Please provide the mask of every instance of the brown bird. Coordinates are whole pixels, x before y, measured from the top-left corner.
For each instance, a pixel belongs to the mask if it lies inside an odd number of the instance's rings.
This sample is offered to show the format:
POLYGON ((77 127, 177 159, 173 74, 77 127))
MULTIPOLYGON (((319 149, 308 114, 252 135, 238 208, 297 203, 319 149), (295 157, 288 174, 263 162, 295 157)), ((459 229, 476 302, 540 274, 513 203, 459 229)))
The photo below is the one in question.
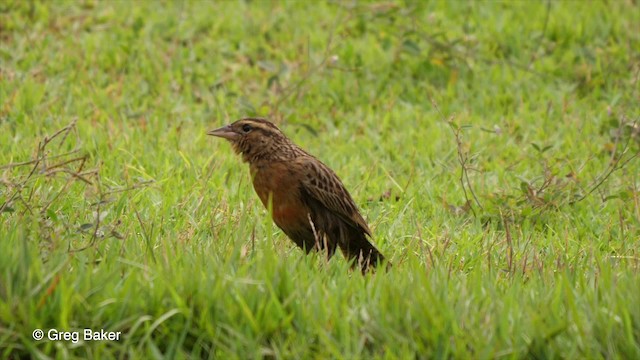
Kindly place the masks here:
POLYGON ((360 266, 363 271, 384 261, 384 257, 367 238, 371 232, 366 222, 360 214, 354 201, 338 177, 330 168, 295 144, 283 134, 279 128, 267 120, 258 118, 244 118, 226 126, 208 132, 207 134, 227 139, 232 145, 235 152, 242 155, 243 161, 249 163, 254 188, 264 206, 272 211, 272 217, 277 226, 298 246, 308 253, 312 250, 326 250, 329 259, 339 247, 347 259, 360 266))

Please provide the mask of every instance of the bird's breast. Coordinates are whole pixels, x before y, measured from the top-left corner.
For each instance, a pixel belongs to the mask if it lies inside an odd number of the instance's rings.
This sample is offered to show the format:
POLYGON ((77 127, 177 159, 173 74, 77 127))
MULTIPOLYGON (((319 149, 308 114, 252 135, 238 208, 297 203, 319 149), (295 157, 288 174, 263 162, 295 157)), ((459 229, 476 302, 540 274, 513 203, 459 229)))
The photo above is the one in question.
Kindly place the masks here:
POLYGON ((273 219, 278 226, 284 229, 299 224, 304 224, 308 223, 307 217, 308 211, 307 207, 302 200, 300 190, 300 179, 296 175, 295 170, 291 168, 285 163, 276 163, 260 167, 252 165, 251 170, 254 188, 264 206, 271 209, 273 219))

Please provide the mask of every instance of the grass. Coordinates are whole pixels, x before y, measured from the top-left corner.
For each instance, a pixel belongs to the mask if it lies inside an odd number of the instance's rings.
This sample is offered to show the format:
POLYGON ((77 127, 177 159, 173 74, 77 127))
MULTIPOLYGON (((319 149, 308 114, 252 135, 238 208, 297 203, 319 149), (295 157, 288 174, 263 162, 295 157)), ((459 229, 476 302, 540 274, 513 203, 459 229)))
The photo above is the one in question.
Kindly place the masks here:
POLYGON ((640 251, 639 139, 640 9, 634 0, 607 2, 328 2, 311 5, 303 2, 64 2, 11 1, 0 4, 0 358, 81 358, 640 358, 640 251), (271 221, 251 188, 248 170, 225 142, 205 136, 206 131, 246 115, 269 117, 297 142, 337 171, 373 228, 375 243, 394 264, 392 271, 360 276, 339 255, 327 263, 321 256, 304 256, 271 221), (34 341, 33 329, 79 331, 86 328, 122 332, 120 341, 34 341))

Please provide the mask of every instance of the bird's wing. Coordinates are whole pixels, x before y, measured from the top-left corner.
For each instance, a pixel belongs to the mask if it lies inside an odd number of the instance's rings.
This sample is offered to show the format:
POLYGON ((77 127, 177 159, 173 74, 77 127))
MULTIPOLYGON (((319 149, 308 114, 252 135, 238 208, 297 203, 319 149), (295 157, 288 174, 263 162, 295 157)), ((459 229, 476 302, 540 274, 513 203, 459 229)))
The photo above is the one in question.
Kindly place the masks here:
POLYGON ((329 168, 318 160, 312 157, 306 158, 298 158, 298 165, 301 166, 304 174, 302 181, 302 186, 306 193, 312 197, 333 213, 339 216, 348 223, 355 227, 360 227, 367 234, 371 237, 371 232, 366 222, 360 214, 354 201, 336 174, 329 168))

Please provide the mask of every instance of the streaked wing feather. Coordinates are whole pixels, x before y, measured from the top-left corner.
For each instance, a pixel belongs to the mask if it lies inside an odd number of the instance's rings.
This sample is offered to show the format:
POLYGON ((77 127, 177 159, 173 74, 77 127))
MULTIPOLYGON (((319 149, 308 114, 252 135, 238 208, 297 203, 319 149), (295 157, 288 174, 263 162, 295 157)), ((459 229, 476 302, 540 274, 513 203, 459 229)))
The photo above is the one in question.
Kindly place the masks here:
POLYGON ((367 235, 371 236, 371 233, 366 222, 360 214, 354 201, 338 177, 333 171, 316 159, 312 158, 302 159, 300 164, 304 169, 304 178, 301 183, 307 193, 317 200, 330 211, 339 216, 348 223, 355 227, 360 227, 367 235))

